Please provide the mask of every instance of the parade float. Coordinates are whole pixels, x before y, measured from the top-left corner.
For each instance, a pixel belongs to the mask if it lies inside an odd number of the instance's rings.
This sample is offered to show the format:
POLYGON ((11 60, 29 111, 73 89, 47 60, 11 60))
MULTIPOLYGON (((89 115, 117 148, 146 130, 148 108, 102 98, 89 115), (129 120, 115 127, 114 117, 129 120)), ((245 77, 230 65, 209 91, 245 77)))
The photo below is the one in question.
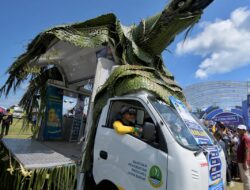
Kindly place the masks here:
MULTIPOLYGON (((185 105, 186 101, 181 89, 174 80, 174 76, 167 70, 161 54, 173 41, 178 34, 186 30, 186 36, 189 31, 199 20, 205 8, 210 4, 213 0, 172 0, 161 12, 140 22, 140 24, 127 27, 122 25, 114 14, 108 14, 80 23, 58 26, 45 31, 37 35, 28 46, 26 52, 19 56, 15 62, 8 69, 8 79, 1 89, 2 94, 8 95, 11 90, 15 90, 24 82, 29 80, 29 86, 19 104, 24 107, 27 116, 24 120, 24 126, 28 126, 31 121, 34 108, 38 108, 36 123, 34 127, 33 139, 23 140, 2 139, 1 144, 0 176, 2 188, 9 189, 92 189, 93 185, 98 189, 141 189, 168 188, 176 190, 182 189, 180 185, 185 185, 186 189, 202 189, 206 187, 210 189, 218 188, 222 189, 225 182, 224 169, 224 157, 217 148, 214 141, 188 112, 178 108, 185 105), (133 181, 132 177, 138 175, 132 172, 123 182, 115 177, 121 174, 113 169, 108 180, 96 173, 104 169, 105 164, 100 164, 97 160, 110 158, 107 153, 100 150, 100 154, 95 152, 99 147, 94 147, 105 143, 102 133, 107 134, 110 128, 104 131, 99 122, 111 122, 108 106, 115 102, 116 107, 122 106, 117 101, 128 103, 134 102, 141 114, 138 121, 149 115, 152 121, 146 128, 158 130, 159 126, 169 125, 168 121, 161 121, 161 117, 154 107, 154 102, 167 109, 176 109, 178 113, 173 113, 184 121, 180 114, 185 112, 186 119, 195 125, 196 129, 190 129, 187 124, 183 124, 194 140, 196 149, 188 148, 184 150, 193 159, 198 159, 191 167, 197 167, 201 161, 204 167, 202 171, 205 177, 205 182, 200 179, 192 183, 188 177, 184 176, 183 184, 179 184, 173 169, 185 172, 181 167, 185 161, 179 159, 179 167, 173 168, 177 165, 165 160, 157 166, 153 166, 132 159, 127 165, 133 172, 133 167, 140 167, 143 172, 138 178, 140 182, 133 181), (80 160, 75 161, 54 150, 47 149, 39 143, 45 141, 55 141, 62 140, 66 131, 63 118, 61 114, 62 98, 66 94, 73 94, 77 99, 77 107, 79 111, 71 123, 68 141, 83 141, 80 160), (216 170, 216 176, 212 175, 210 171, 209 158, 200 153, 205 151, 215 153, 219 166, 216 170), (85 125, 81 117, 84 99, 88 99, 88 113, 85 125), (205 142, 211 145, 210 149, 199 145, 205 142), (18 145, 27 147, 24 151, 20 151, 18 145), (52 159, 48 151, 57 155, 52 159), (153 105, 143 108, 144 103, 153 105), (24 161, 34 155, 28 163, 24 161), (137 103, 138 98, 142 100, 141 104, 137 103), (167 177, 168 170, 173 173, 167 177), (107 116, 101 117, 101 113, 107 116), (153 172, 157 170, 157 174, 153 172), (92 180, 92 184, 88 183, 92 180)), ((164 139, 172 139, 178 150, 183 151, 181 147, 192 146, 188 143, 177 140, 170 128, 165 133, 163 129, 164 139)), ((159 144, 154 153, 161 154, 161 146, 165 141, 159 144)), ((113 136, 106 136, 106 139, 116 139, 116 134, 112 133, 113 136)), ((128 140, 134 141, 130 135, 125 135, 128 140)), ((172 149, 167 150, 163 148, 164 155, 172 149)), ((143 141, 142 147, 148 141, 143 141)), ((112 161, 110 167, 116 164, 112 161)), ((113 112, 118 112, 115 107, 113 112)), ((180 158, 176 155, 176 161, 180 158)), ((194 172, 193 176, 199 175, 194 172)))

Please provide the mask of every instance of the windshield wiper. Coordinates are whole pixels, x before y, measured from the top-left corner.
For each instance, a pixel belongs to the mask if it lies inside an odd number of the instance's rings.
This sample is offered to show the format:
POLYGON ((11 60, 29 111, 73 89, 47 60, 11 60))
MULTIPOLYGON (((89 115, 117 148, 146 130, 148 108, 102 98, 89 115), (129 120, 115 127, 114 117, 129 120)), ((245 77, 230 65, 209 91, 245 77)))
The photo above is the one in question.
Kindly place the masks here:
POLYGON ((207 150, 205 148, 210 146, 214 146, 211 144, 201 144, 203 145, 200 144, 196 146, 200 147, 198 148, 200 149, 195 152, 194 151, 194 155, 197 157, 202 151, 205 155, 207 154, 207 150))

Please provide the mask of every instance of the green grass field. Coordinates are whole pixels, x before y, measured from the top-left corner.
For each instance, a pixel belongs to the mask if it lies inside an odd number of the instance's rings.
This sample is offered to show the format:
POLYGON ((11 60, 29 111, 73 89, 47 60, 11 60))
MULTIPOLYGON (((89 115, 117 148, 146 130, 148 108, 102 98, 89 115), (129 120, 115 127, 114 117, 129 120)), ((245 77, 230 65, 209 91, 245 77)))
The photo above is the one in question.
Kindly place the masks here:
POLYGON ((23 123, 22 119, 15 119, 14 117, 13 123, 10 127, 9 130, 9 134, 6 136, 3 137, 8 138, 23 138, 21 139, 30 138, 32 134, 32 133, 30 128, 26 130, 22 130, 22 123, 23 123))
MULTIPOLYGON (((23 129, 22 131, 22 119, 14 119, 13 124, 10 126, 9 133, 7 136, 3 136, 6 138, 23 138, 21 139, 30 138, 32 134, 32 133, 30 128, 24 131, 23 129)), ((234 186, 230 188, 228 186, 227 190, 243 190, 243 188, 242 183, 234 182, 234 186)))

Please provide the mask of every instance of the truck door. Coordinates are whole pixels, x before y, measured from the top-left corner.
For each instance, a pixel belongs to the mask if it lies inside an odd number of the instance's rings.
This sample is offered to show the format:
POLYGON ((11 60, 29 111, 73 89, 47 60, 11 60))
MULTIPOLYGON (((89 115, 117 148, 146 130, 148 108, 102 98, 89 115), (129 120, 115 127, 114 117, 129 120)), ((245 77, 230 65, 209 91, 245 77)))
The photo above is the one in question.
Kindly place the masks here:
POLYGON ((159 126, 148 107, 139 100, 113 100, 103 111, 98 127, 95 144, 94 153, 94 163, 93 172, 95 181, 98 183, 104 180, 112 181, 119 189, 133 190, 144 189, 153 189, 166 190, 167 172, 167 147, 159 126), (142 136, 135 136, 132 134, 127 134, 121 135, 116 132, 113 127, 113 122, 119 117, 120 111, 123 106, 130 106, 136 110, 136 116, 135 125, 143 127, 145 123, 153 123, 156 127, 155 132, 156 136, 155 140, 148 141, 142 136))

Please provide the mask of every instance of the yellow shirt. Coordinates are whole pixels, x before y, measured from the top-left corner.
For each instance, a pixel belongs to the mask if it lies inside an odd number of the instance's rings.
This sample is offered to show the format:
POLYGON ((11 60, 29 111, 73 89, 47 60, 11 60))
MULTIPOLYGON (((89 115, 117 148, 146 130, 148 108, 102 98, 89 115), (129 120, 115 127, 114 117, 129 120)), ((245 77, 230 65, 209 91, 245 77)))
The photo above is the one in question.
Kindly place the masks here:
POLYGON ((129 126, 123 125, 124 124, 120 121, 116 121, 113 123, 113 127, 118 134, 124 134, 133 133, 135 132, 135 128, 133 126, 129 126))
POLYGON ((212 133, 215 134, 216 130, 216 126, 214 124, 212 127, 212 133))

